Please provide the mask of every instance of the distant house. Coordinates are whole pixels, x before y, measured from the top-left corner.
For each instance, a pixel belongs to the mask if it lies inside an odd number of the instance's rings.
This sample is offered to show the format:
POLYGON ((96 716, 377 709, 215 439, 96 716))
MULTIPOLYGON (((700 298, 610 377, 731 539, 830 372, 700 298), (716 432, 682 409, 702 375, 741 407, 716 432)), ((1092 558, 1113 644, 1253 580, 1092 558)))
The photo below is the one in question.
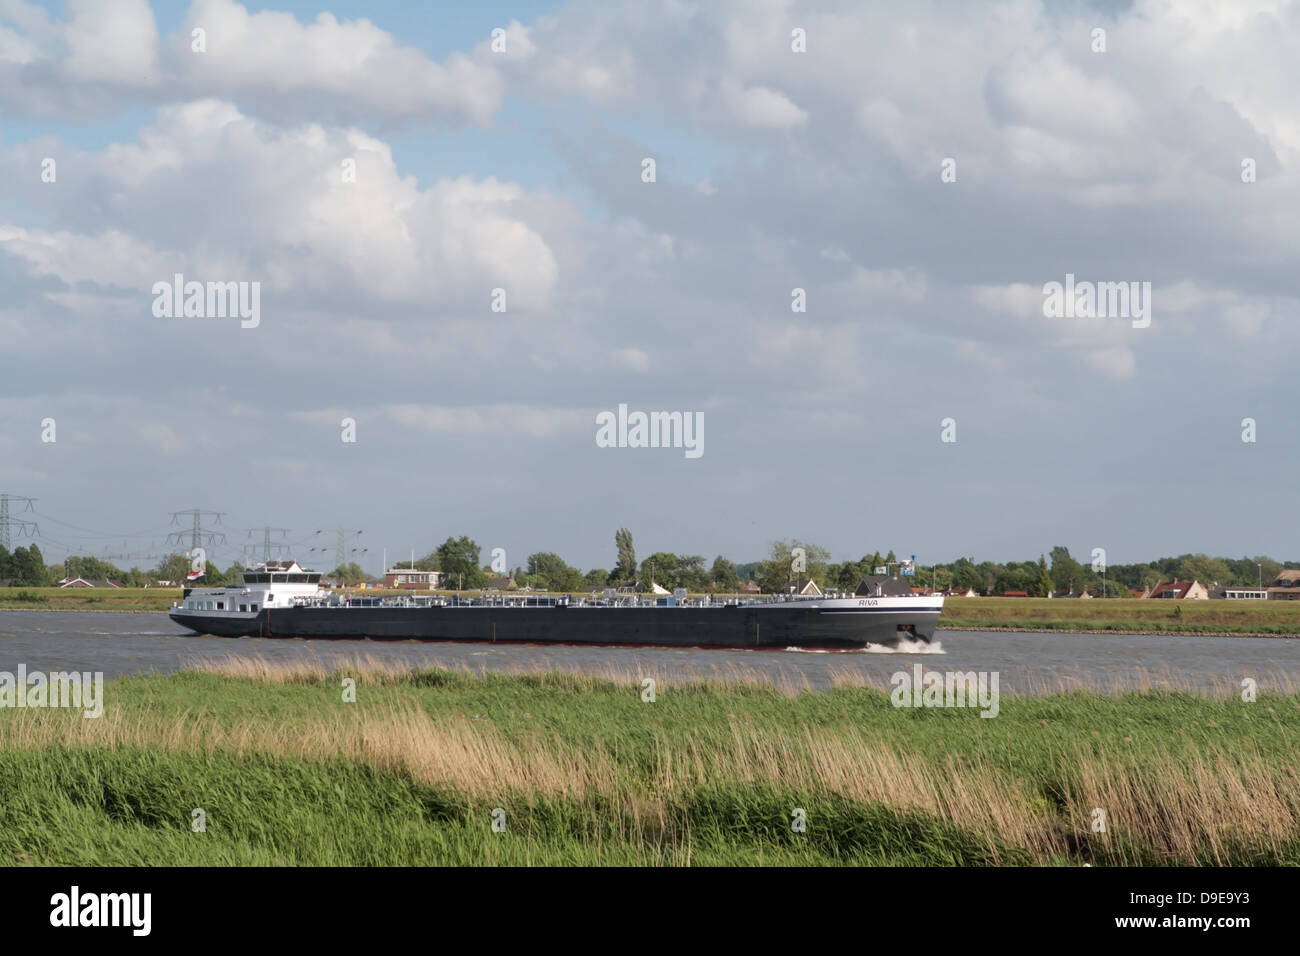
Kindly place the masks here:
POLYGON ((787 582, 785 590, 786 594, 795 594, 803 596, 808 596, 821 597, 823 593, 816 583, 811 579, 806 580, 792 579, 787 582))
POLYGON ((386 570, 385 574, 384 587, 391 589, 432 590, 437 589, 442 576, 442 572, 436 571, 427 571, 408 568, 395 568, 386 570))
POLYGON ((1064 592, 1054 592, 1048 596, 1055 598, 1086 599, 1090 599, 1093 597, 1086 588, 1081 592, 1077 593, 1072 591, 1064 592))
POLYGON ((122 583, 107 579, 86 579, 79 577, 66 577, 59 581, 57 586, 61 588, 109 588, 118 589, 122 588, 122 583))
POLYGON ((1006 597, 1028 597, 1028 592, 1023 590, 1009 590, 1002 592, 1001 596, 1006 597))
POLYGON ((974 588, 969 587, 963 590, 961 589, 949 589, 944 592, 945 596, 958 597, 977 597, 978 595, 974 588))
POLYGON ((1266 600, 1269 596, 1269 589, 1257 587, 1226 587, 1215 589, 1215 592, 1211 592, 1211 597, 1219 597, 1229 600, 1266 600))
POLYGON ((1272 586, 1267 588, 1267 600, 1300 600, 1300 570, 1284 570, 1277 575, 1272 586))
POLYGON ((511 571, 508 576, 496 576, 489 578, 488 586, 497 590, 514 589, 518 587, 513 571, 511 571))
POLYGON ((880 575, 869 575, 863 577, 855 590, 855 596, 872 596, 876 597, 901 596, 906 596, 912 593, 911 587, 899 578, 880 575))
POLYGON ((739 593, 746 594, 761 594, 761 588, 757 583, 750 581, 740 585, 738 589, 739 593))
POLYGON ((1201 600, 1209 598, 1208 589, 1195 580, 1189 582, 1185 581, 1181 582, 1176 579, 1169 582, 1162 582, 1152 589, 1149 598, 1201 600))

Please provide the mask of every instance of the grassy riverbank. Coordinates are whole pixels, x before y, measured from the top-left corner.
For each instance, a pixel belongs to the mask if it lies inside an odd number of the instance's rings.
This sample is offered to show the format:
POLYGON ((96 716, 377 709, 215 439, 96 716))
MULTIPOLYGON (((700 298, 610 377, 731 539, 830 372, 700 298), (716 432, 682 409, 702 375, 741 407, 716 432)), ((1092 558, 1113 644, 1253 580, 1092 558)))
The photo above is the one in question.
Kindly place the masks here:
POLYGON ((149 611, 165 611, 181 598, 182 588, 107 588, 9 587, 0 589, 0 609, 25 610, 149 611))
POLYGON ((361 660, 329 675, 317 666, 243 660, 171 676, 127 679, 107 685, 105 716, 91 720, 66 710, 0 709, 0 863, 109 865, 754 864, 1300 864, 1300 775, 1296 758, 1300 695, 1262 695, 1256 703, 1178 693, 1003 695, 997 718, 981 718, 977 709, 901 709, 849 668, 832 692, 793 694, 753 681, 659 685, 655 702, 642 702, 638 673, 604 679, 555 673, 479 676, 361 660), (1091 832, 1095 807, 1107 810, 1107 833, 1091 832), (343 677, 357 679, 355 703, 343 702, 343 677), (195 808, 206 812, 207 832, 191 832, 195 808), (794 809, 805 811, 807 832, 791 832, 794 809), (505 833, 491 831, 495 808, 505 811, 505 833))
POLYGON ((1098 631, 1185 634, 1220 634, 1286 636, 1300 636, 1300 601, 1242 601, 1210 600, 1188 601, 1125 599, 1047 599, 982 597, 946 599, 940 625, 944 629, 1010 628, 1035 631, 1098 631))

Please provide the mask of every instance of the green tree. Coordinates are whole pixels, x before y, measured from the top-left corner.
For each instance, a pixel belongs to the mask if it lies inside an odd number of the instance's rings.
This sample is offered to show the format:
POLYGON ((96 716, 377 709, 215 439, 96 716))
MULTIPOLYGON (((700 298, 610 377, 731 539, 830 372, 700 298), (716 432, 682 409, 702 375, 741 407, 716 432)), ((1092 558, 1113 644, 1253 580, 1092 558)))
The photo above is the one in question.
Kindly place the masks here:
POLYGON ((644 559, 641 563, 640 582, 643 586, 643 590, 651 590, 650 585, 656 583, 669 590, 677 586, 677 575, 679 563, 679 559, 676 554, 665 552, 657 552, 644 559))
POLYGON ((984 589, 984 584, 982 576, 971 558, 962 557, 952 567, 952 586, 957 589, 965 590, 971 588, 979 591, 984 589))
POLYGON ((938 566, 934 569, 932 577, 934 588, 938 591, 945 591, 952 587, 953 583, 953 572, 946 567, 942 566, 938 566))
POLYGON ((1021 567, 1017 562, 1010 562, 1000 570, 995 579, 993 590, 995 594, 1004 594, 1008 591, 1029 591, 1035 580, 1034 572, 1021 567))
POLYGON ((529 556, 527 563, 527 571, 531 585, 543 587, 550 591, 564 592, 577 591, 583 588, 584 580, 580 571, 570 566, 557 554, 546 552, 539 552, 529 556))
POLYGON ((611 575, 617 583, 625 583, 634 579, 637 574, 637 564, 632 534, 627 528, 621 528, 616 531, 615 538, 617 553, 617 559, 611 575))
POLYGON ((348 585, 356 585, 366 580, 367 576, 362 568, 355 562, 348 562, 330 572, 327 577, 337 579, 348 585))
POLYGON ((610 573, 604 569, 592 569, 586 573, 583 578, 584 584, 589 590, 600 590, 609 585, 610 573))
POLYGON ((839 590, 851 590, 860 580, 859 570, 857 562, 847 561, 846 562, 830 564, 827 569, 827 584, 839 590))
POLYGON ((437 567, 433 569, 443 572, 443 585, 451 589, 475 589, 484 587, 487 582, 487 576, 479 566, 481 547, 466 536, 458 538, 450 537, 435 551, 437 567))
POLYGON ((1072 558, 1067 547, 1063 546, 1056 546, 1051 549, 1051 575, 1053 583, 1053 590, 1060 592, 1080 592, 1087 583, 1083 567, 1072 558))
POLYGON ((1280 563, 1266 556, 1258 556, 1244 559, 1246 566, 1237 583, 1246 584, 1262 582, 1264 586, 1269 586, 1283 569, 1280 563), (1253 569, 1255 574, 1250 574, 1253 569))
POLYGON ((673 581, 673 587, 685 588, 689 591, 695 593, 705 592, 708 588, 710 583, 709 571, 705 568, 705 557, 698 555, 679 555, 677 569, 673 581))
POLYGON ((715 559, 709 573, 710 583, 714 591, 733 592, 739 588, 739 578, 735 564, 719 554, 715 559))
POLYGON ((34 543, 25 548, 21 547, 14 550, 11 561, 14 579, 20 584, 37 587, 50 586, 53 582, 39 547, 34 543))
POLYGON ((1053 581, 1044 555, 1040 555, 1037 574, 1036 578, 1027 589, 1030 596, 1035 597, 1047 597, 1051 595, 1053 588, 1053 581))
POLYGON ((1185 581, 1195 580, 1208 587, 1212 587, 1216 582, 1222 584, 1229 581, 1235 576, 1225 561, 1220 558, 1212 558, 1205 554, 1185 555, 1180 562, 1177 574, 1178 578, 1185 581))
POLYGON ((791 579, 813 579, 822 589, 826 587, 829 551, 821 546, 795 539, 790 541, 776 541, 772 543, 769 559, 764 562, 755 578, 764 591, 770 593, 784 592, 791 579), (802 562, 802 569, 797 569, 797 562, 802 562), (796 549, 802 549, 802 555, 797 554, 796 549))
POLYGON ((184 584, 185 580, 191 569, 191 560, 182 554, 172 554, 163 559, 153 573, 155 579, 173 581, 179 584, 184 584))
POLYGON ((68 576, 74 577, 80 577, 86 580, 113 580, 120 581, 126 578, 125 572, 110 563, 89 556, 70 556, 64 561, 68 576))

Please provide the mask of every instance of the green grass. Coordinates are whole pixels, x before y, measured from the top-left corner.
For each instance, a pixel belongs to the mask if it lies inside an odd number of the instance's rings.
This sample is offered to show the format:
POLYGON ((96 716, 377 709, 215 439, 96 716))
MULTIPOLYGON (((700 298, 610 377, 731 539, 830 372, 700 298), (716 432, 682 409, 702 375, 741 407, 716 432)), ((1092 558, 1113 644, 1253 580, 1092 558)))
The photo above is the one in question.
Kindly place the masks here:
POLYGON ((862 686, 789 696, 769 687, 715 684, 661 685, 655 703, 642 702, 637 683, 554 673, 479 676, 447 671, 368 673, 363 664, 315 679, 289 665, 258 680, 197 673, 120 680, 106 687, 107 711, 97 722, 63 711, 0 710, 0 863, 90 865, 780 864, 811 865, 1173 864, 1300 865, 1300 695, 1264 695, 1255 703, 1166 692, 1003 697, 998 718, 980 718, 976 710, 895 709, 883 692, 862 686), (1107 834, 1090 832, 1090 808, 1101 805, 1111 817, 1107 834), (339 683, 345 674, 358 677, 357 702, 344 704, 339 683), (506 810, 506 833, 491 832, 492 810, 506 810), (207 831, 191 832, 191 810, 206 811, 207 831), (807 832, 789 828, 795 807, 806 812, 807 832))
POLYGON ((0 810, 0 861, 38 865, 153 866, 206 865, 616 865, 681 864, 713 865, 926 864, 968 865, 992 862, 977 840, 937 821, 832 799, 818 803, 816 825, 803 837, 790 832, 780 808, 796 805, 801 795, 768 787, 704 787, 671 800, 658 832, 646 832, 601 799, 507 800, 506 833, 491 832, 492 801, 473 801, 453 791, 420 785, 403 776, 337 762, 317 763, 296 759, 60 750, 0 753, 6 800, 0 810), (207 832, 192 832, 192 809, 205 808, 207 832))
POLYGON ((1011 628, 1040 631, 1096 631, 1287 636, 1300 636, 1300 601, 1228 601, 1224 600, 1180 601, 1157 599, 1062 599, 981 597, 977 598, 947 598, 939 626, 946 629, 989 628, 1011 628))
POLYGON ((0 588, 0 609, 85 610, 108 611, 165 611, 181 598, 182 588, 60 588, 56 587, 34 588, 11 588, 0 588))

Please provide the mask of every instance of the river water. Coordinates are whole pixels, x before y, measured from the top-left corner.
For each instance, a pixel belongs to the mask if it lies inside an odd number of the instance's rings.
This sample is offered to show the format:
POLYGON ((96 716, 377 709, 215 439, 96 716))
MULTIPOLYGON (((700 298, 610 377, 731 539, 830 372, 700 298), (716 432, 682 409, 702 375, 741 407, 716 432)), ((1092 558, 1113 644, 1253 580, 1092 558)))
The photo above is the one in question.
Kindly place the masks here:
POLYGON ((1153 687, 1236 693, 1246 677, 1255 678, 1260 692, 1300 689, 1300 639, 1050 633, 939 631, 936 644, 898 649, 837 652, 606 647, 264 639, 197 636, 174 624, 164 613, 124 613, 5 611, 0 612, 0 671, 16 672, 20 663, 29 671, 102 671, 107 679, 139 673, 171 673, 198 661, 253 656, 275 661, 314 659, 330 664, 363 658, 482 671, 553 669, 675 680, 692 678, 743 677, 769 681, 787 688, 825 689, 837 681, 870 683, 887 688, 892 674, 922 665, 925 670, 997 673, 1001 691, 1027 693, 1086 687, 1107 690, 1153 687))

